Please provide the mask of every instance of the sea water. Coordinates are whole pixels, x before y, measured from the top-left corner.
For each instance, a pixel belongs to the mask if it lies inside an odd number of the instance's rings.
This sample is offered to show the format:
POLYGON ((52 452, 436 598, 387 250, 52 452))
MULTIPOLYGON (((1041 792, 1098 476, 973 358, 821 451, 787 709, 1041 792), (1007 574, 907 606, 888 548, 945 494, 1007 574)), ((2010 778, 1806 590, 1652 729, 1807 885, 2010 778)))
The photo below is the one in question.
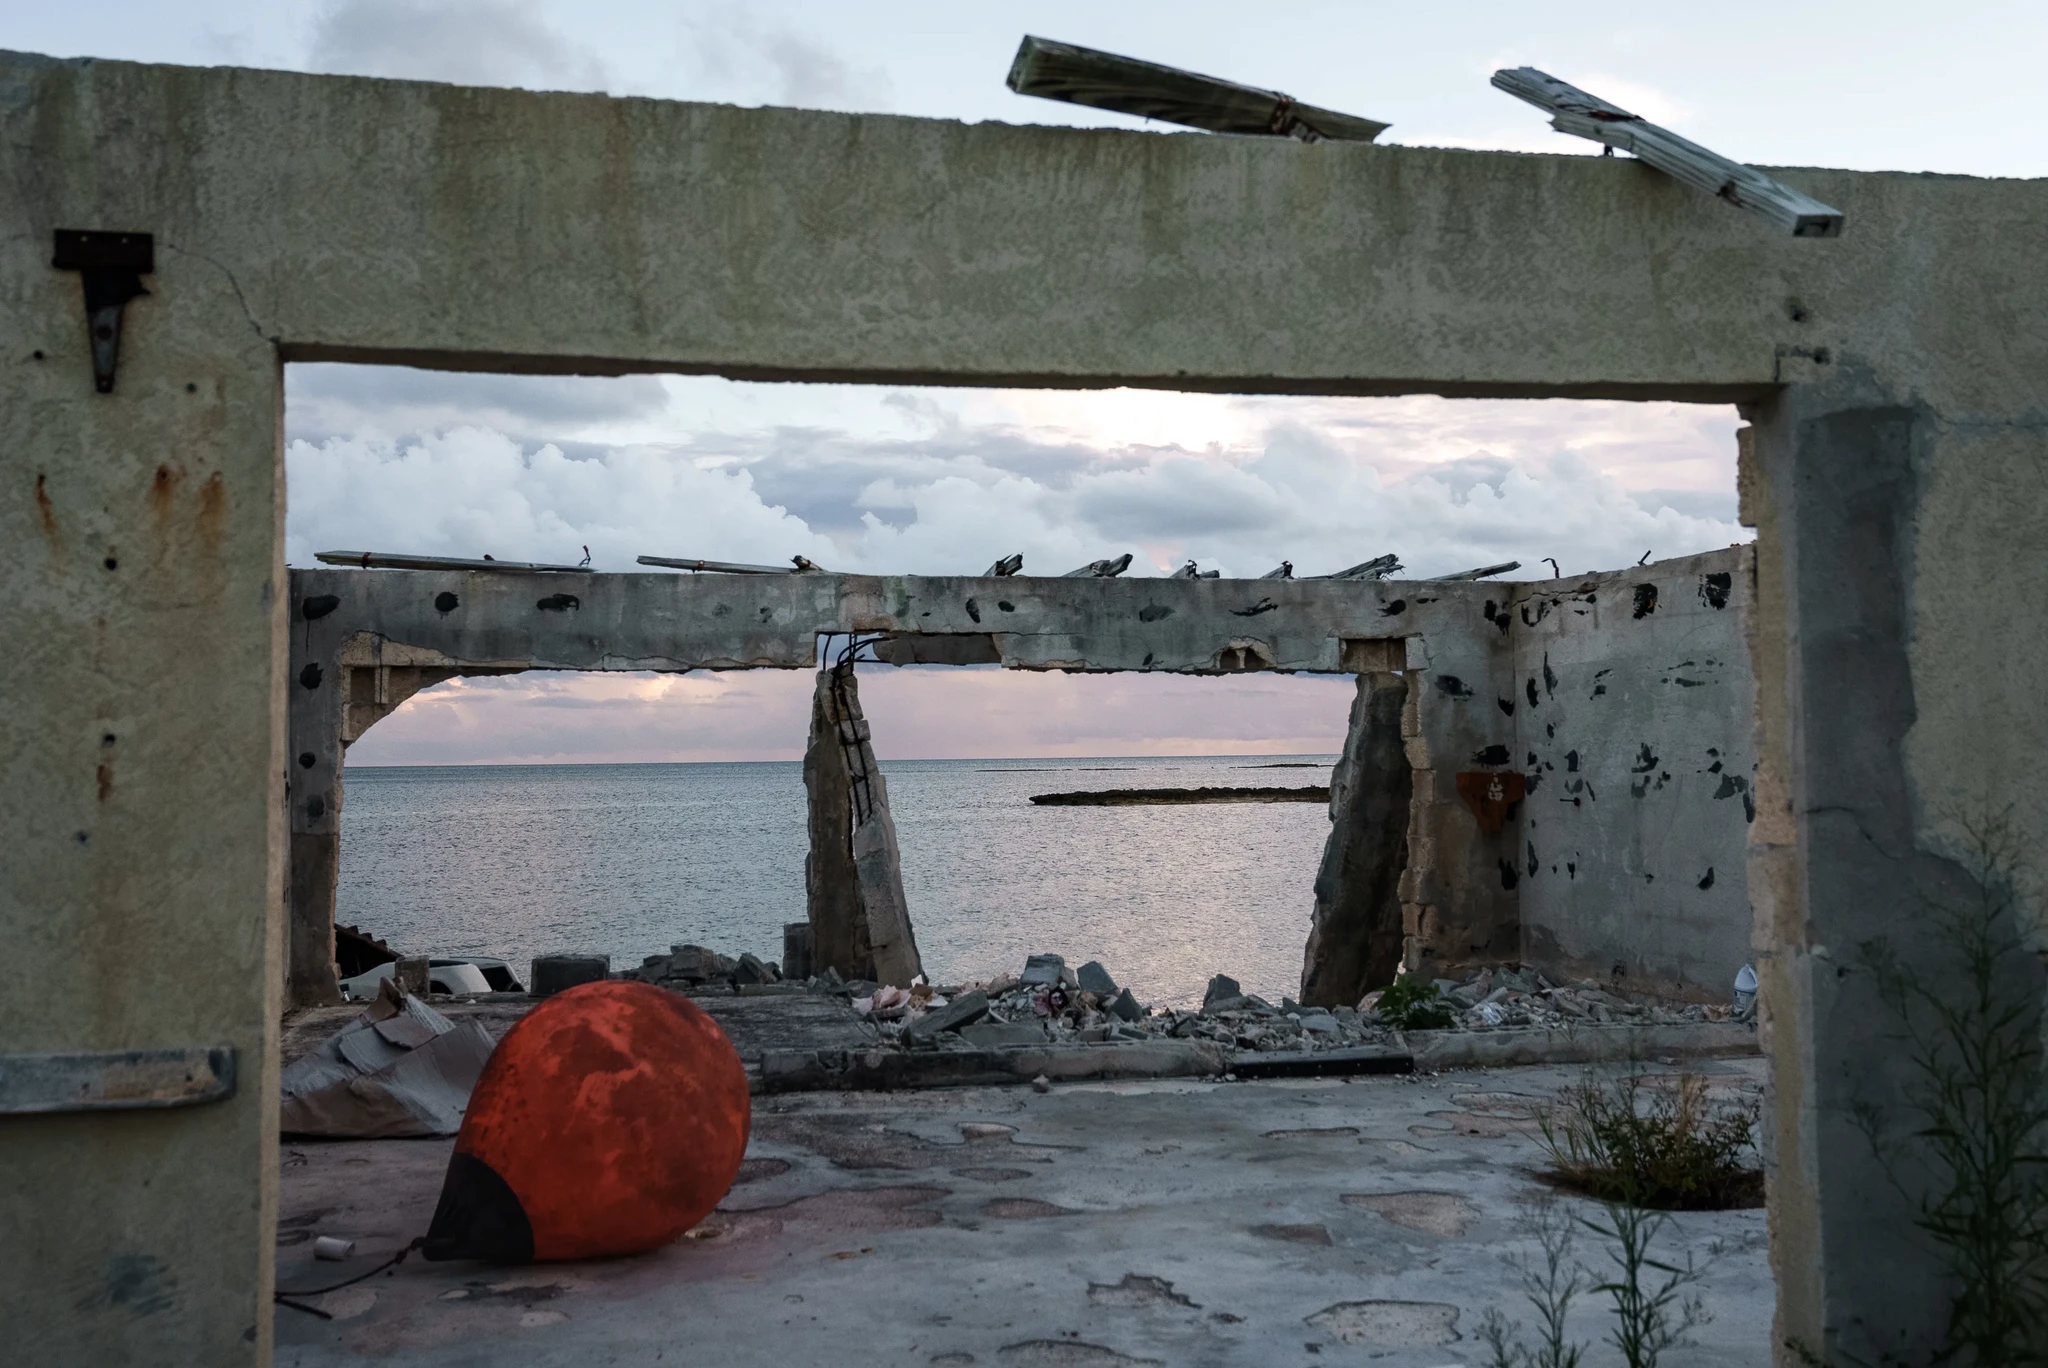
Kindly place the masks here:
MULTIPOLYGON (((1332 756, 892 761, 883 765, 902 854, 906 895, 926 972, 940 983, 1020 969, 1027 953, 1060 952, 1072 966, 1095 958, 1151 1005, 1194 1003, 1211 973, 1226 972, 1271 1001, 1296 990, 1313 903, 1312 883, 1330 825, 1325 804, 1310 802, 1094 807, 1033 806, 1030 795, 1091 788, 1327 785, 1332 756)), ((411 954, 494 954, 524 969, 533 955, 561 951, 609 953, 616 969, 685 941, 779 960, 784 922, 803 921, 807 816, 798 762, 609 765, 352 767, 345 773, 338 917, 411 954)))

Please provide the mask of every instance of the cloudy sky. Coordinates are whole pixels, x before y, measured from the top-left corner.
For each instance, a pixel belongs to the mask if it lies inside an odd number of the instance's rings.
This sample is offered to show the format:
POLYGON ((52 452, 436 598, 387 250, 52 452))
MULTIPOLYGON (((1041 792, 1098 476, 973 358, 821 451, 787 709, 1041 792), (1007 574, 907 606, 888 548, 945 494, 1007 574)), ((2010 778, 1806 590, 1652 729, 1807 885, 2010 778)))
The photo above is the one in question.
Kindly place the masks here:
MULTIPOLYGON (((1044 573, 1131 550, 1136 574, 1163 573, 1189 557, 1230 574, 1259 574, 1285 557, 1310 574, 1393 550, 1419 575, 1552 555, 1567 573, 1695 552, 1747 538, 1735 524, 1733 411, 1671 404, 1264 398, 1136 392, 1032 392, 742 384, 712 378, 536 379, 301 365, 288 374, 289 560, 336 547, 574 561, 627 570, 639 552, 775 561, 800 553, 836 569, 966 573, 1014 550, 1044 573)), ((84 8, 3 0, 0 46, 61 54, 278 68, 981 120, 1138 126, 1139 120, 1011 95, 1002 82, 1020 34, 1037 33, 1284 89, 1308 101, 1392 122, 1383 142, 1588 153, 1486 82, 1496 66, 1536 64, 1730 154, 1756 162, 2032 176, 2048 174, 2038 74, 2048 50, 2048 6, 2012 3, 1651 4, 1567 13, 1550 4, 1180 3, 671 3, 527 0, 109 0, 84 8)), ((1073 678, 878 668, 866 691, 885 756, 1140 754, 1330 750, 1342 735, 1346 686, 1339 680, 1073 678)), ((450 684, 417 699, 352 749, 351 763, 787 758, 799 753, 809 704, 806 676, 755 673, 677 678, 536 675, 450 684)))

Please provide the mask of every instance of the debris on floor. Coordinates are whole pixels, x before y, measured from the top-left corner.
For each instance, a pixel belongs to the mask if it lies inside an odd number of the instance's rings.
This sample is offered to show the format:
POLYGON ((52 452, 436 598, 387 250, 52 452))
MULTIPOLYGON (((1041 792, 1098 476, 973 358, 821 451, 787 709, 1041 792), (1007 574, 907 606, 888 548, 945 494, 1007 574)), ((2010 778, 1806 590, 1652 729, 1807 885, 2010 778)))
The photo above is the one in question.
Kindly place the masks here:
POLYGON ((451 1135, 459 1129, 472 1090, 495 1046, 490 1033, 474 1022, 454 1023, 386 978, 376 999, 364 1012, 283 1071, 281 1129, 284 1134, 360 1139, 451 1135))
MULTIPOLYGON (((1211 978, 1199 1009, 1146 1008, 1096 961, 1073 971, 1058 954, 1029 955, 1022 972, 951 988, 917 983, 907 990, 862 982, 809 981, 812 989, 846 995, 856 1013, 876 1024, 884 1039, 903 1048, 972 1049, 994 1045, 1099 1044, 1171 1038, 1213 1041, 1243 1051, 1297 1053, 1399 1043, 1399 1021, 1375 1011, 1381 994, 1371 993, 1356 1007, 1306 1007, 1285 996, 1275 1006, 1222 973, 1211 978)), ((1501 965, 1474 970, 1462 980, 1435 980, 1448 1031, 1473 1032, 1599 1024, 1658 1026, 1729 1021, 1730 1007, 1634 999, 1592 981, 1560 984, 1532 969, 1501 965)))

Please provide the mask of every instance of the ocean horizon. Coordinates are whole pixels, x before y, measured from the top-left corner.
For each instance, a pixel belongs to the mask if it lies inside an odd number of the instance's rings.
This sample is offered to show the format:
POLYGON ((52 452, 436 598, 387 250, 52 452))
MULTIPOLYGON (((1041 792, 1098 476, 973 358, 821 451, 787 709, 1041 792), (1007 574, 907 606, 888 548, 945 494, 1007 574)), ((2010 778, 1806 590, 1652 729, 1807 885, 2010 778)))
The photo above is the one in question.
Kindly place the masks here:
MULTIPOLYGON (((1076 807, 1033 806, 1032 793, 1118 788, 1326 784, 1335 755, 1264 755, 903 760, 882 762, 902 853, 906 896, 926 972, 935 982, 963 981, 1019 968, 1028 953, 1059 952, 1073 965, 1096 958, 1149 1004, 1197 1002, 1209 975, 1223 971, 1273 1001, 1296 990, 1313 904, 1313 880, 1330 824, 1323 803, 1076 807)), ((349 766, 344 775, 337 917, 411 954, 494 954, 513 963, 523 978, 533 955, 564 951, 609 954, 616 970, 685 941, 780 960, 783 923, 804 920, 805 795, 800 760, 349 766)))

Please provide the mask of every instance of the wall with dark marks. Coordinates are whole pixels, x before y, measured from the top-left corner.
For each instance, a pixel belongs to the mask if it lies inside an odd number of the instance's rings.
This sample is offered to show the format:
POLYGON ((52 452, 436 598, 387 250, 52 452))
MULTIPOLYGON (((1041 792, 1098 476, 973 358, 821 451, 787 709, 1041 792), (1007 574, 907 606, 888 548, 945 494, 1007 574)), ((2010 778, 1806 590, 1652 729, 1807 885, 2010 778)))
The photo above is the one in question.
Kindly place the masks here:
MULTIPOLYGON (((338 1001, 332 926, 346 747, 418 690, 447 677, 538 669, 687 671, 692 669, 813 668, 820 635, 886 633, 882 658, 903 663, 1000 663, 1009 668, 1214 674, 1274 670, 1355 673, 1394 670, 1429 656, 1424 640, 1440 640, 1449 665, 1480 678, 1494 646, 1469 631, 1500 586, 1396 582, 924 577, 461 573, 320 568, 290 571, 290 752, 286 802, 291 839, 287 988, 293 1003, 338 1001)), ((1444 858, 1420 895, 1442 907, 1451 942, 1466 944, 1468 925, 1500 926, 1497 909, 1468 916, 1467 901, 1497 901, 1487 853, 1474 851, 1442 800, 1419 815, 1418 840, 1445 822, 1444 858)), ((1484 742, 1466 726, 1466 710, 1431 706, 1432 745, 1455 757, 1484 742)), ((1422 742, 1409 747, 1424 769, 1422 742)), ((1435 928, 1435 915, 1410 922, 1435 928)))
MULTIPOLYGON (((253 1063, 234 1101, 168 1116, 12 1118, 0 1131, 0 1213, 29 1212, 0 1239, 0 1321, 44 1361, 262 1363, 269 1349, 277 983, 286 856, 288 618, 282 557, 282 364, 318 359, 549 374, 675 371, 757 378, 1262 392, 1692 399, 1743 404, 1756 430, 1745 487, 1766 555, 1757 649, 1767 756, 1751 873, 1758 896, 1764 1037, 1773 1057, 1771 1224, 1781 1310, 1773 1338, 1834 1360, 1932 1357, 1946 1313, 1942 1276, 1852 1123, 1913 1124, 1895 1051, 1872 1044, 1893 1024, 1857 948, 1883 937, 1917 967, 1944 949, 1927 909, 1969 893, 1958 814, 2011 812, 2023 850, 2047 844, 2044 601, 2034 548, 2047 542, 2048 181, 1790 168, 1776 174, 1848 213, 1840 240, 1794 239, 1632 161, 951 122, 0 54, 0 418, 0 697, 0 822, 13 842, 0 866, 0 923, 12 955, 0 1031, 10 1050, 233 1044, 253 1063), (152 231, 158 246, 147 294, 127 305, 116 390, 94 392, 77 275, 50 266, 54 228, 152 231), (208 972, 165 979, 191 944, 207 946, 208 972)), ((1207 668, 1317 668, 1346 649, 1269 628, 1279 609, 1205 647, 1207 668)), ((572 625, 601 604, 560 580, 525 609, 572 625)), ((1048 629, 1012 638, 1042 668, 1077 659, 1048 629)), ((1140 664, 1159 620, 1119 629, 1140 664)), ((1418 735, 1458 712, 1421 710, 1418 735)))
POLYGON ((1745 862, 1756 807, 1755 688, 1746 633, 1753 594, 1753 549, 1745 546, 1618 572, 1517 586, 1511 632, 1515 717, 1513 755, 1499 757, 1523 776, 1524 794, 1515 826, 1521 938, 1525 957, 1547 973, 1723 1001, 1738 969, 1752 954, 1745 862))
POLYGON ((1404 963, 1408 972, 1430 977, 1451 973, 1469 964, 1515 959, 1520 955, 1515 883, 1501 878, 1500 863, 1512 848, 1512 832, 1482 826, 1459 791, 1459 775, 1507 762, 1515 719, 1499 707, 1510 668, 1508 637, 1498 630, 1513 584, 1456 585, 1457 594, 1442 594, 1437 586, 1419 586, 1410 600, 1425 611, 1457 614, 1445 628, 1408 639, 1407 661, 1412 683, 1403 725, 1413 778, 1413 804, 1401 891, 1405 926, 1404 963))

